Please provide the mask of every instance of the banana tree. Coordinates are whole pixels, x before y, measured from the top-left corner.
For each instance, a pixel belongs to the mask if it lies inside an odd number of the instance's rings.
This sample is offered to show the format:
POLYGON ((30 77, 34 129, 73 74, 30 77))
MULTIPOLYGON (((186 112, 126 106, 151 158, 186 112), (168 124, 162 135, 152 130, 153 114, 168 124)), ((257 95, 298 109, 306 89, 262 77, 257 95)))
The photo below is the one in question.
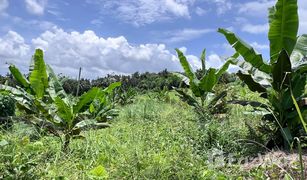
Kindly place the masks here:
POLYGON ((49 111, 52 112, 54 120, 57 120, 55 124, 53 121, 53 128, 62 139, 63 145, 62 147, 63 151, 67 151, 70 142, 72 138, 84 138, 80 134, 82 130, 89 128, 104 128, 109 126, 105 121, 104 117, 111 118, 116 115, 111 113, 111 112, 115 111, 113 107, 109 107, 108 96, 109 94, 113 93, 115 88, 122 84, 118 82, 112 84, 108 87, 102 90, 101 88, 94 87, 79 97, 74 98, 70 98, 65 92, 61 83, 55 74, 50 66, 47 66, 48 73, 50 81, 49 84, 48 93, 53 102, 52 104, 54 108, 49 111), (106 107, 108 107, 108 111, 104 111, 106 107))
MULTIPOLYGON (((220 69, 211 68, 207 69, 206 68, 205 62, 206 50, 204 49, 201 56, 200 60, 202 65, 201 70, 202 77, 199 79, 191 67, 183 53, 178 49, 176 49, 180 63, 184 70, 185 75, 176 73, 177 76, 181 77, 184 82, 189 86, 194 96, 200 98, 201 103, 199 104, 197 99, 181 90, 178 89, 176 90, 179 94, 181 98, 189 104, 193 106, 197 109, 197 112, 204 113, 204 108, 205 102, 208 98, 209 93, 214 93, 214 88, 222 74, 227 71, 230 64, 235 64, 238 54, 236 53, 225 62, 220 69)), ((208 108, 213 107, 218 101, 220 99, 226 96, 226 92, 222 92, 222 93, 218 95, 209 103, 208 108)))
POLYGON ((0 85, 0 88, 6 90, 10 89, 12 94, 18 99, 17 104, 18 108, 23 110, 30 114, 34 114, 39 112, 39 107, 35 104, 46 100, 45 98, 46 90, 48 87, 48 78, 46 70, 46 65, 43 59, 43 51, 38 48, 32 58, 31 64, 29 68, 29 78, 26 78, 20 71, 17 67, 11 64, 9 67, 9 69, 14 79, 16 80, 17 84, 16 88, 5 86, 7 85, 0 85))
POLYGON ((100 123, 94 118, 88 118, 88 112, 94 100, 101 98, 102 92, 109 93, 115 88, 116 84, 104 90, 97 88, 93 88, 89 91, 76 99, 71 99, 65 92, 60 81, 53 71, 51 67, 45 64, 43 57, 43 50, 37 49, 32 59, 30 67, 30 75, 28 79, 13 65, 10 65, 9 68, 14 78, 15 78, 19 86, 13 87, 0 84, 0 90, 9 91, 17 103, 17 107, 21 110, 25 111, 28 115, 27 119, 32 124, 39 128, 47 131, 60 138, 63 143, 63 150, 67 150, 71 139, 75 137, 81 137, 80 133, 84 128, 93 127, 103 128, 109 126, 105 123, 100 123))
POLYGON ((111 84, 106 88, 104 89, 99 91, 97 96, 96 97, 90 105, 89 110, 89 116, 94 119, 95 119, 100 122, 105 122, 108 120, 109 120, 118 115, 118 110, 114 108, 114 103, 113 103, 111 98, 113 95, 115 89, 121 86, 121 82, 116 82, 111 84))
MULTIPOLYGON (((249 45, 232 32, 225 29, 220 29, 217 31, 224 35, 231 46, 243 57, 244 61, 239 63, 245 72, 239 71, 237 74, 240 79, 246 83, 250 90, 260 93, 262 98, 266 98, 269 102, 269 106, 262 106, 267 110, 267 114, 263 118, 263 120, 275 123, 275 128, 271 129, 274 135, 272 139, 277 145, 281 143, 286 147, 292 142, 294 136, 300 136, 300 128, 307 134, 307 124, 306 126, 307 117, 306 107, 301 107, 300 110, 295 106, 307 96, 303 93, 306 89, 307 75, 307 63, 306 59, 307 53, 307 35, 297 36, 299 22, 297 8, 297 0, 278 0, 275 6, 269 9, 269 31, 268 36, 270 43, 270 58, 269 62, 265 61, 260 53, 258 53, 249 45), (281 135, 285 141, 282 142, 276 142, 281 135)), ((240 101, 234 101, 246 105, 251 103, 240 101)))
POLYGON ((52 124, 54 129, 59 132, 58 134, 63 136, 63 151, 66 151, 72 138, 79 138, 83 136, 79 135, 84 128, 93 127, 99 127, 101 128, 108 127, 108 124, 104 123, 100 123, 95 119, 88 119, 86 113, 94 99, 99 95, 101 90, 98 88, 92 88, 92 89, 78 98, 77 100, 71 99, 68 97, 63 98, 59 96, 55 96, 54 99, 55 108, 53 109, 54 113, 54 118, 58 121, 52 124))

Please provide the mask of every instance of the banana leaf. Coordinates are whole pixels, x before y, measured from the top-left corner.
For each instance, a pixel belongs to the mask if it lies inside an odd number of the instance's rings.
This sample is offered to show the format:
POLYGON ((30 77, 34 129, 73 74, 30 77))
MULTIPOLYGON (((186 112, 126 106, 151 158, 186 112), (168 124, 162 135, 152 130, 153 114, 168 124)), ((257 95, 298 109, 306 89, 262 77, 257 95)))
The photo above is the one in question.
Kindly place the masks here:
POLYGON ((40 99, 42 99, 45 93, 45 91, 48 87, 48 78, 46 70, 46 66, 43 57, 43 51, 39 49, 37 49, 33 57, 34 63, 34 67, 32 71, 30 71, 30 75, 29 80, 32 88, 35 93, 37 98, 40 99))
POLYGON ((270 65, 266 64, 263 59, 261 54, 259 54, 249 45, 238 37, 232 32, 225 29, 219 28, 218 31, 219 32, 224 35, 231 46, 243 57, 245 61, 249 63, 255 68, 259 70, 268 74, 271 72, 271 68, 270 65))
POLYGON ((293 68, 297 68, 299 66, 303 65, 307 65, 307 34, 305 34, 303 35, 298 37, 296 44, 290 57, 292 65, 293 68))
POLYGON ((93 87, 95 88, 93 88, 86 93, 85 93, 79 98, 77 104, 76 102, 76 106, 75 104, 73 108, 73 113, 75 114, 81 112, 82 112, 88 109, 91 103, 95 98, 96 97, 98 92, 99 92, 99 88, 93 87))
POLYGON ((54 102, 57 108, 57 115, 63 120, 70 126, 72 125, 73 116, 73 112, 70 104, 66 103, 62 98, 58 97, 56 97, 54 102))
POLYGON ((277 61, 278 56, 282 49, 286 50, 288 54, 291 54, 295 46, 297 39, 298 26, 299 22, 298 18, 297 5, 297 0, 278 0, 276 4, 269 12, 269 24, 270 24, 268 36, 270 43, 270 48, 271 64, 277 61))
POLYGON ((25 75, 22 75, 18 68, 17 69, 14 65, 10 65, 9 68, 10 71, 14 78, 17 82, 19 84, 23 87, 28 89, 29 87, 30 89, 30 84, 28 80, 23 76, 25 75))
POLYGON ((292 72, 290 59, 286 50, 282 50, 278 58, 277 62, 275 62, 272 66, 272 72, 273 80, 272 84, 273 88, 277 91, 280 91, 286 88, 287 87, 289 87, 290 82, 290 78, 291 72, 292 72))

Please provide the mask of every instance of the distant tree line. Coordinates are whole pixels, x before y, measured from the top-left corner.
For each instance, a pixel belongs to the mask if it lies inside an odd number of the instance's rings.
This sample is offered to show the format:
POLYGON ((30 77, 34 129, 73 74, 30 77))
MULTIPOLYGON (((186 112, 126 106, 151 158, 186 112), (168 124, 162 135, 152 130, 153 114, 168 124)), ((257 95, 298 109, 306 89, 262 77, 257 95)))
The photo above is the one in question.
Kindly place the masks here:
MULTIPOLYGON (((166 69, 162 71, 157 73, 148 72, 142 73, 136 72, 130 75, 119 75, 109 74, 104 77, 101 77, 93 80, 82 78, 80 80, 80 85, 79 94, 83 94, 93 87, 99 87, 104 88, 110 85, 111 83, 121 81, 122 83, 121 90, 125 91, 132 88, 139 92, 155 91, 159 91, 165 89, 165 88, 169 90, 174 87, 178 88, 179 87, 185 87, 185 84, 183 84, 181 79, 166 69)), ((61 78, 64 90, 68 93, 75 95, 77 91, 77 87, 78 83, 77 79, 73 79, 68 77, 62 76, 61 78)), ((4 84, 7 80, 10 86, 17 85, 13 78, 9 73, 4 76, 0 75, 0 84, 4 84)), ((233 74, 226 73, 220 78, 220 83, 227 83, 231 82, 235 80, 236 76, 233 74)))

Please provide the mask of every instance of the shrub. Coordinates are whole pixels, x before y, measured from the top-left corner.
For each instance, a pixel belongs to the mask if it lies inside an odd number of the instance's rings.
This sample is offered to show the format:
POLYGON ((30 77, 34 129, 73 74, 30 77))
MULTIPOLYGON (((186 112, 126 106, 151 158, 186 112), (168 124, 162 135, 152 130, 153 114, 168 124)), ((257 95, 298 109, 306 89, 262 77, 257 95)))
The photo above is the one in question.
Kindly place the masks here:
POLYGON ((10 127, 11 123, 10 119, 7 117, 12 116, 15 114, 15 101, 7 92, 3 91, 1 92, 0 93, 0 125, 4 125, 6 127, 10 127))
POLYGON ((0 92, 0 117, 4 117, 13 116, 15 113, 15 101, 9 94, 9 93, 2 91, 4 92, 0 92))

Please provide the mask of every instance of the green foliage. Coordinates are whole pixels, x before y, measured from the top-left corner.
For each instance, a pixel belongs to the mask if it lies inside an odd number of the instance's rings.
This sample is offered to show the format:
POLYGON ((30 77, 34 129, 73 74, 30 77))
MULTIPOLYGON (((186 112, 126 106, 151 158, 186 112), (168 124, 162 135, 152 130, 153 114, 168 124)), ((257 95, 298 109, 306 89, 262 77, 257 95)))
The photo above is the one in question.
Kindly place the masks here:
POLYGON ((26 179, 55 179, 60 177, 70 179, 96 179, 108 177, 110 179, 202 179, 203 177, 210 178, 205 171, 209 170, 214 172, 214 177, 227 176, 238 176, 227 170, 216 169, 206 162, 208 149, 220 144, 219 148, 226 152, 231 152, 235 149, 243 146, 234 142, 233 138, 244 137, 244 131, 241 126, 237 126, 237 121, 231 125, 223 124, 224 128, 218 126, 218 122, 211 125, 211 134, 217 127, 222 133, 215 132, 216 134, 212 136, 212 146, 209 147, 207 141, 204 149, 199 149, 201 136, 207 135, 204 131, 200 131, 199 124, 195 120, 196 116, 189 106, 178 100, 174 103, 161 102, 156 99, 152 99, 145 95, 136 97, 135 103, 122 107, 120 114, 109 129, 83 131, 81 135, 85 137, 86 141, 79 139, 72 141, 70 145, 70 151, 66 153, 61 153, 61 144, 57 138, 53 136, 44 136, 37 138, 30 138, 37 133, 27 126, 19 126, 19 122, 15 124, 13 130, 9 132, 0 132, 0 141, 3 139, 9 142, 4 146, 0 148, 0 154, 6 156, 0 156, 0 174, 1 178, 26 179), (143 111, 145 105, 147 108, 144 116, 143 111), (229 151, 226 147, 231 147, 229 151))
POLYGON ((108 87, 103 90, 98 92, 98 94, 94 99, 89 108, 90 118, 95 119, 100 122, 107 122, 105 121, 110 120, 114 117, 118 115, 118 110, 114 109, 114 105, 113 98, 111 98, 115 96, 114 93, 115 89, 121 86, 121 82, 117 82, 110 84, 108 87))
POLYGON ((119 88, 119 89, 115 91, 115 102, 120 104, 121 105, 127 105, 133 103, 136 95, 137 95, 137 91, 133 88, 129 88, 126 90, 123 88, 119 88))
POLYGON ((181 80, 170 72, 165 69, 165 70, 162 71, 158 73, 148 72, 142 73, 136 72, 131 75, 108 75, 105 77, 96 79, 91 82, 91 85, 95 87, 100 87, 104 88, 108 86, 114 82, 118 82, 118 81, 122 82, 121 90, 122 88, 124 92, 130 90, 128 89, 133 89, 139 93, 144 93, 150 91, 158 91, 162 90, 165 86, 169 89, 172 89, 172 87, 179 87, 181 80))
POLYGON ((94 178, 101 178, 106 179, 108 178, 108 174, 104 167, 101 165, 100 165, 96 167, 89 172, 90 176, 92 176, 94 178))
POLYGON ((6 92, 0 91, 0 117, 4 117, 13 116, 15 113, 15 100, 9 95, 10 94, 6 92))
POLYGON ((277 58, 282 50, 285 49, 287 53, 291 54, 294 48, 297 41, 297 35, 299 24, 298 13, 297 0, 278 0, 275 6, 269 10, 269 18, 270 26, 268 36, 270 43, 270 48, 271 64, 276 62, 277 58))
MULTIPOLYGON (((200 72, 201 76, 199 79, 192 69, 186 58, 182 52, 178 49, 176 49, 181 65, 184 69, 185 75, 179 74, 177 73, 176 75, 182 78, 182 79, 190 88, 194 96, 191 96, 187 93, 181 90, 176 90, 183 101, 187 102, 191 106, 195 107, 197 113, 204 117, 205 111, 203 110, 205 102, 208 98, 209 93, 213 93, 213 89, 219 81, 220 77, 226 72, 230 64, 235 64, 238 56, 237 54, 233 55, 232 57, 228 58, 224 65, 219 69, 210 68, 208 69, 201 69, 200 72), (198 102, 197 97, 200 98, 200 103, 198 102)), ((221 92, 223 93, 219 94, 208 103, 208 108, 214 109, 214 107, 219 100, 226 96, 226 92, 221 92)), ((205 68, 205 51, 204 49, 201 56, 202 68, 205 68)))
MULTIPOLYGON (((66 93, 74 95, 76 95, 77 90, 77 86, 78 82, 77 80, 64 77, 62 77, 62 81, 63 87, 66 93)), ((81 78, 80 81, 79 95, 80 94, 82 94, 88 91, 92 88, 92 85, 90 80, 81 78)))
POLYGON ((50 66, 46 65, 43 58, 43 54, 42 50, 37 49, 32 59, 30 67, 30 73, 29 80, 25 78, 15 66, 11 65, 9 68, 13 76, 20 86, 13 87, 6 85, 0 85, 0 89, 11 92, 12 96, 17 102, 17 107, 22 110, 31 115, 28 120, 40 129, 44 129, 56 136, 60 137, 63 142, 63 151, 67 150, 71 139, 75 137, 80 137, 80 133, 83 129, 91 127, 103 128, 109 126, 103 123, 98 123, 102 119, 106 119, 114 116, 116 113, 110 113, 113 109, 108 100, 107 95, 111 94, 115 88, 121 85, 121 83, 113 83, 107 88, 103 90, 99 88, 93 88, 76 99, 72 98, 66 94, 59 79, 54 73, 50 66), (98 106, 94 106, 94 101, 98 104, 98 106))
MULTIPOLYGON (((237 74, 240 79, 247 84, 251 91, 262 93, 260 97, 267 98, 269 102, 269 106, 263 106, 266 111, 266 115, 262 118, 267 122, 275 122, 275 128, 271 129, 274 135, 273 140, 278 146, 282 142, 278 142, 279 137, 284 137, 284 146, 289 146, 294 136, 306 135, 307 131, 305 124, 306 119, 302 121, 295 107, 296 101, 299 102, 305 98, 304 91, 307 81, 307 65, 304 59, 306 52, 307 45, 305 35, 297 37, 298 25, 297 4, 297 0, 278 0, 275 6, 270 9, 269 16, 270 27, 269 32, 270 47, 271 53, 270 64, 265 63, 261 55, 256 53, 250 46, 231 32, 220 28, 219 32, 223 34, 236 51, 244 58, 244 62, 239 63, 248 73, 239 71, 237 74), (300 129, 306 130, 302 135, 300 129), (266 85, 261 84, 267 81, 266 85), (293 97, 295 101, 292 101, 293 97)), ((241 101, 241 105, 253 104, 241 101)), ((307 108, 301 107, 304 113, 307 108)), ((253 103, 257 106, 260 103, 253 103)))
MULTIPOLYGON (((29 81, 30 83, 25 85, 30 85, 36 96, 35 97, 39 99, 41 99, 44 97, 45 91, 48 87, 48 80, 46 68, 46 65, 43 58, 43 51, 39 49, 38 48, 35 52, 34 57, 33 55, 32 60, 29 71, 30 72, 29 81)), ((23 83, 25 82, 20 81, 23 83)), ((25 86, 24 86, 24 87, 28 88, 25 86)))
POLYGON ((271 68, 270 67, 269 65, 265 63, 262 57, 262 55, 258 54, 252 47, 238 37, 233 33, 227 30, 223 29, 219 29, 218 32, 222 33, 226 38, 231 46, 242 56, 247 63, 249 63, 255 68, 259 70, 264 72, 269 73, 271 68))

